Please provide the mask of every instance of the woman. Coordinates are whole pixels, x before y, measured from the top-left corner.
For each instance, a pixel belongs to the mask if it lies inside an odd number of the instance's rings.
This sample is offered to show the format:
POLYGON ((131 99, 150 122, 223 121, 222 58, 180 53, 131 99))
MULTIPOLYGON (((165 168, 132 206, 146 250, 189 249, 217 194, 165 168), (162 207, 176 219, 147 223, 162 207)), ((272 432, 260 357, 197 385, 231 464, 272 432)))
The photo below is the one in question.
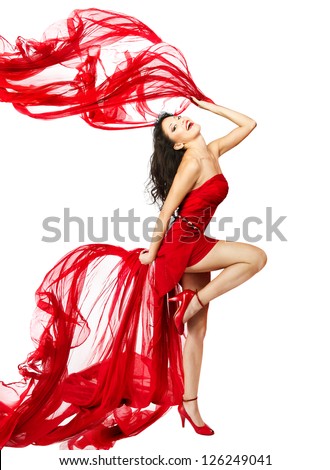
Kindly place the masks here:
POLYGON ((46 275, 36 292, 37 307, 32 322, 32 332, 35 348, 19 366, 20 382, 0 383, 0 446, 24 447, 30 445, 46 445, 61 441, 70 449, 84 448, 109 449, 117 440, 140 433, 160 417, 173 405, 178 405, 183 425, 186 417, 198 433, 210 435, 214 432, 203 422, 196 404, 208 305, 209 301, 247 280, 265 265, 265 254, 259 248, 239 243, 228 243, 207 237, 204 231, 217 206, 227 194, 228 186, 218 164, 218 157, 242 141, 255 128, 255 121, 241 114, 202 100, 209 99, 194 84, 184 57, 178 49, 166 43, 148 27, 135 18, 123 14, 96 9, 74 10, 67 20, 47 29, 40 42, 19 37, 14 46, 1 37, 0 66, 1 76, 0 101, 12 103, 18 111, 35 118, 50 119, 79 114, 89 125, 102 129, 118 129, 142 127, 153 123, 155 115, 151 107, 152 101, 179 98, 181 112, 188 106, 190 95, 195 104, 230 120, 238 126, 231 133, 207 145, 200 133, 200 126, 181 116, 163 115, 154 130, 155 147, 151 165, 152 196, 163 204, 149 251, 140 248, 128 251, 121 247, 105 244, 81 245, 64 256, 46 275), (104 70, 103 53, 109 46, 112 58, 110 70, 104 70), (49 72, 55 65, 65 73, 61 79, 49 72), (210 281, 210 270, 223 270, 214 280, 210 281), (179 206, 176 219, 169 229, 169 218, 179 206), (187 324, 188 334, 182 354, 184 324, 187 324), (116 46, 123 39, 125 45, 120 52, 116 46), (138 51, 136 38, 144 44, 138 51), (174 302, 181 303, 175 314, 174 302))
POLYGON ((191 98, 196 105, 233 121, 238 126, 227 135, 206 145, 198 124, 183 116, 161 115, 154 129, 154 151, 151 162, 152 197, 163 204, 149 250, 137 249, 128 251, 121 247, 107 244, 81 245, 64 256, 46 275, 36 293, 36 309, 32 323, 32 336, 36 347, 19 366, 21 382, 0 383, 0 446, 22 447, 30 445, 48 445, 62 440, 67 449, 109 449, 120 439, 138 434, 162 416, 174 405, 178 404, 183 426, 186 418, 198 434, 213 435, 213 430, 202 421, 197 404, 197 395, 209 301, 244 282, 264 266, 266 257, 263 251, 250 245, 220 241, 205 235, 204 231, 218 205, 226 197, 228 186, 218 163, 218 157, 242 141, 256 127, 253 120, 241 114, 211 103, 191 98), (188 331, 182 358, 183 339, 181 335, 186 323, 188 331), (222 269, 221 273, 210 282, 210 271, 222 269), (170 217, 179 206, 174 223, 168 229, 170 217), (181 304, 175 312, 174 301, 181 304))
MULTIPOLYGON (((158 253, 166 243, 167 231, 171 216, 190 192, 202 187, 206 182, 211 181, 214 175, 222 174, 218 159, 248 136, 256 126, 256 122, 245 115, 212 103, 192 98, 193 102, 201 108, 228 119, 238 126, 228 134, 211 142, 207 145, 200 131, 201 127, 187 117, 165 115, 160 118, 154 130, 154 142, 155 148, 151 163, 151 180, 154 184, 153 193, 155 199, 159 198, 163 204, 158 219, 149 250, 142 250, 139 258, 142 264, 149 264, 156 260, 158 253), (167 180, 161 175, 165 165, 169 165, 167 180), (168 146, 166 156, 168 160, 164 161, 164 145, 168 146)), ((210 301, 243 283, 263 268, 266 262, 266 253, 259 248, 248 244, 236 242, 213 241, 206 237, 203 242, 207 253, 203 258, 191 265, 187 265, 180 282, 184 290, 169 301, 180 301, 180 306, 173 318, 179 333, 183 334, 183 325, 187 324, 188 333, 184 348, 184 391, 183 402, 178 408, 183 424, 186 417, 197 433, 210 435, 214 432, 202 421, 197 402, 198 386, 202 361, 203 343, 206 330, 208 306, 210 301), (223 270, 210 282, 210 271, 223 270)), ((172 251, 172 263, 176 263, 173 243, 166 244, 172 251)))

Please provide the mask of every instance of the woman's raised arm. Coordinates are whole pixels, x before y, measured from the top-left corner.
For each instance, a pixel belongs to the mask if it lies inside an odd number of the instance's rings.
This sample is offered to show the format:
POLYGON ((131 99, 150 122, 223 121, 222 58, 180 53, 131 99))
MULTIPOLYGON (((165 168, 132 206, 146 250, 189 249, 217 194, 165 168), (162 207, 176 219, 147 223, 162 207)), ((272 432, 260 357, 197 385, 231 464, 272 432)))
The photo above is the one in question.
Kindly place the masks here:
POLYGON ((206 110, 223 117, 231 121, 238 126, 228 134, 213 141, 208 144, 208 149, 217 157, 219 157, 237 145, 249 135, 256 126, 256 122, 249 117, 243 114, 216 104, 198 100, 192 96, 192 101, 199 107, 206 110))

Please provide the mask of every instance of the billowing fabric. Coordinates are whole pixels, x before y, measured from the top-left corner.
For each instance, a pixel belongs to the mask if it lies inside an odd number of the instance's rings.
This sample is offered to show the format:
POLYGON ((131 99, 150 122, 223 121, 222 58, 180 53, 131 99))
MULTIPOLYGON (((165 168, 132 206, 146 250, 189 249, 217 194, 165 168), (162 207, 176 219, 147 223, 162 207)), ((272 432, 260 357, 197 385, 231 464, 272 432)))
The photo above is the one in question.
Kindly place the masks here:
POLYGON ((0 101, 11 103, 20 112, 33 118, 48 119, 79 115, 90 125, 102 129, 122 129, 143 127, 152 125, 160 111, 168 100, 173 100, 173 114, 181 113, 190 103, 190 96, 210 101, 196 86, 191 76, 185 58, 177 48, 166 43, 145 24, 133 17, 120 13, 92 8, 73 11, 68 19, 54 24, 45 31, 40 41, 18 37, 15 45, 10 44, 6 39, 0 36, 0 101))
POLYGON ((127 251, 116 246, 101 244, 92 244, 79 247, 68 254, 46 275, 36 294, 37 307, 31 325, 31 332, 36 348, 18 368, 23 378, 21 382, 9 384, 0 383, 0 446, 22 447, 30 444, 45 445, 60 441, 67 440, 66 446, 70 449, 92 447, 99 449, 108 449, 120 438, 135 435, 164 414, 170 406, 179 403, 183 392, 181 340, 173 325, 171 312, 165 298, 155 294, 154 281, 154 266, 142 266, 138 258, 140 250, 127 251))

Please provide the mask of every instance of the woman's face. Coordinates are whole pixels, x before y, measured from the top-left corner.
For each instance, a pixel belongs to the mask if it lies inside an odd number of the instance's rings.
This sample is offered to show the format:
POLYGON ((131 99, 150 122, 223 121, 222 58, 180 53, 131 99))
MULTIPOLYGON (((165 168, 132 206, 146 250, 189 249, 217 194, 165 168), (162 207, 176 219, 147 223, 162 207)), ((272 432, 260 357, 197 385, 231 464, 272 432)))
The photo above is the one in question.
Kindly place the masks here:
POLYGON ((183 148, 183 146, 191 141, 197 137, 200 133, 201 126, 195 123, 188 117, 178 115, 180 116, 170 116, 166 118, 162 121, 162 128, 164 133, 174 144, 173 148, 178 149, 183 148))

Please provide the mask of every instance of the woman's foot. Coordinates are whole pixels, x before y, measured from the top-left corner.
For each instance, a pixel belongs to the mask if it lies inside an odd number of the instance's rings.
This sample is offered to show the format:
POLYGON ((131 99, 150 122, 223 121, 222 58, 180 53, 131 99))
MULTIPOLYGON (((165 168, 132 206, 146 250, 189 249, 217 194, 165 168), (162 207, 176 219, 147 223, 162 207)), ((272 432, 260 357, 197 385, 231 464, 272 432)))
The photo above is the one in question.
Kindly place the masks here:
POLYGON ((174 315, 174 322, 178 332, 181 336, 184 332, 184 323, 185 323, 200 310, 204 307, 204 305, 201 300, 197 292, 190 289, 186 289, 181 292, 177 295, 173 297, 168 299, 169 302, 173 301, 180 302, 180 305, 174 315))
POLYGON ((197 427, 198 426, 204 426, 205 424, 201 417, 198 406, 197 402, 197 398, 196 400, 188 401, 183 400, 183 406, 185 410, 197 427))
POLYGON ((209 436, 214 434, 214 431, 207 425, 203 421, 199 413, 198 407, 196 401, 197 401, 197 397, 189 400, 183 400, 182 404, 178 406, 178 411, 180 415, 183 427, 184 427, 186 418, 188 420, 197 434, 203 435, 207 435, 209 436), (188 404, 194 402, 195 402, 195 406, 191 407, 191 414, 189 414, 186 408, 190 407, 188 404), (196 416, 194 421, 193 416, 196 416))

